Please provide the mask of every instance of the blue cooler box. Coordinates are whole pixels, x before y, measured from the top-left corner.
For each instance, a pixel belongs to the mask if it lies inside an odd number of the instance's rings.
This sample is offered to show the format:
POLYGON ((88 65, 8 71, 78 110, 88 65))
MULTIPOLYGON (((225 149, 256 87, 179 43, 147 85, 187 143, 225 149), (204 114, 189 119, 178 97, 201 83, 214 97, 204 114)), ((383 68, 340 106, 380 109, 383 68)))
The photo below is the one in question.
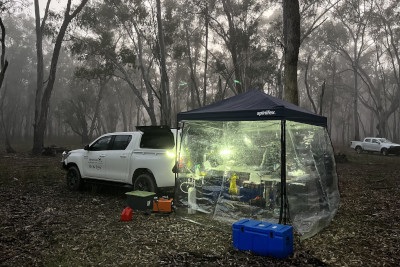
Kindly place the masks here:
POLYGON ((273 256, 277 258, 284 258, 293 253, 293 230, 292 226, 264 222, 246 219, 243 219, 233 224, 233 246, 240 250, 247 251, 251 251, 257 254, 265 256, 273 256))

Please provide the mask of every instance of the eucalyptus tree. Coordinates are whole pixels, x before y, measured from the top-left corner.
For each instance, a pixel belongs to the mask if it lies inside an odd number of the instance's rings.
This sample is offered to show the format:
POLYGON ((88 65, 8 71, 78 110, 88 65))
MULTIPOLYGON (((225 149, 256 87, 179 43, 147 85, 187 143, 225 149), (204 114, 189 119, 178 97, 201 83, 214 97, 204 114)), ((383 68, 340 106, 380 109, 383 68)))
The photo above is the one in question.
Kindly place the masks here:
POLYGON ((157 12, 157 27, 158 31, 157 31, 159 51, 160 73, 161 71, 160 86, 161 122, 162 124, 171 125, 171 108, 170 87, 169 80, 167 72, 166 59, 166 50, 164 36, 163 22, 162 18, 161 9, 161 4, 160 0, 156 0, 157 12))
POLYGON ((339 53, 332 50, 329 42, 333 37, 337 42, 341 38, 335 34, 330 40, 327 35, 337 29, 330 20, 315 30, 302 44, 299 67, 299 92, 302 105, 310 109, 315 113, 328 117, 328 129, 332 135, 337 134, 334 125, 341 122, 339 127, 348 126, 349 122, 344 120, 349 117, 343 113, 343 108, 348 105, 347 99, 352 99, 352 94, 350 94, 348 89, 351 85, 346 82, 349 78, 348 66, 345 63, 339 53))
POLYGON ((275 87, 276 95, 280 98, 284 98, 284 90, 285 92, 285 99, 300 104, 300 95, 298 81, 298 70, 302 65, 302 61, 304 57, 304 49, 307 50, 308 40, 313 38, 314 32, 322 26, 330 16, 329 12, 334 5, 328 0, 318 1, 307 0, 295 2, 272 1, 275 5, 273 11, 269 17, 268 22, 268 32, 269 36, 267 42, 276 46, 275 51, 278 61, 274 64, 276 65, 275 78, 275 87), (287 88, 284 89, 284 83, 287 88))
POLYGON ((8 66, 8 60, 5 58, 6 54, 6 29, 3 22, 2 17, 2 13, 10 9, 12 1, 2 1, 0 4, 0 21, 1 37, 0 42, 1 46, 0 67, 0 102, 1 122, 2 126, 5 137, 5 141, 6 151, 10 153, 14 153, 15 152, 10 143, 9 139, 9 135, 4 122, 4 113, 3 109, 4 103, 4 98, 6 93, 6 89, 4 90, 3 97, 1 95, 2 91, 3 83, 8 66))
MULTIPOLYGON (((101 105, 105 92, 107 89, 107 85, 111 78, 114 73, 114 65, 107 61, 103 62, 99 62, 94 59, 90 59, 92 60, 87 60, 86 64, 77 68, 75 74, 76 78, 85 79, 91 81, 96 84, 98 88, 92 95, 91 101, 87 102, 86 104, 91 106, 94 105, 93 115, 89 116, 90 120, 90 124, 87 131, 82 131, 82 141, 88 141, 92 139, 94 131, 99 123, 100 117, 100 111, 101 105)), ((104 114, 109 115, 109 112, 104 114)))
POLYGON ((34 133, 32 153, 35 154, 41 154, 44 143, 44 137, 46 129, 50 101, 56 79, 57 68, 58 60, 66 32, 70 23, 78 14, 89 0, 82 0, 72 11, 72 1, 68 0, 62 17, 61 15, 61 25, 55 29, 51 29, 48 18, 52 17, 56 18, 59 16, 49 10, 51 0, 47 1, 43 17, 41 17, 40 12, 39 0, 34 0, 35 18, 36 43, 37 57, 37 84, 35 100, 35 108, 34 133), (47 78, 45 80, 45 68, 43 48, 43 40, 47 30, 53 31, 55 36, 49 71, 47 78))
MULTIPOLYGON (((174 51, 181 51, 180 58, 174 57, 174 60, 180 63, 179 67, 187 70, 183 74, 188 76, 184 83, 180 83, 178 86, 179 89, 188 88, 186 93, 189 97, 187 103, 187 108, 195 108, 203 106, 213 101, 214 88, 208 86, 214 84, 216 76, 215 75, 216 70, 213 65, 217 60, 222 61, 223 57, 217 51, 220 47, 216 46, 218 37, 213 34, 210 28, 210 21, 216 16, 215 8, 216 2, 211 0, 203 1, 194 0, 194 1, 183 0, 176 2, 181 3, 181 7, 178 7, 177 10, 182 18, 178 29, 183 37, 177 36, 173 46, 174 51), (183 45, 179 39, 184 39, 183 45)), ((175 70, 177 75, 179 70, 175 70)))
POLYGON ((336 5, 333 14, 335 19, 337 19, 342 27, 340 34, 346 36, 349 41, 344 42, 340 42, 332 40, 331 44, 334 50, 339 52, 348 63, 353 73, 353 105, 352 114, 354 127, 353 132, 353 138, 358 141, 360 138, 359 115, 358 106, 359 86, 360 88, 358 72, 360 65, 360 61, 368 49, 372 41, 368 37, 367 30, 370 25, 371 17, 371 12, 373 9, 372 0, 352 0, 350 1, 343 1, 336 5))
MULTIPOLYGON (((214 33, 220 37, 225 48, 229 54, 231 62, 227 63, 216 58, 216 68, 226 81, 231 91, 235 94, 239 94, 250 89, 255 89, 256 85, 253 83, 254 79, 251 75, 257 67, 262 66, 261 62, 266 63, 265 59, 269 57, 269 48, 260 43, 260 38, 263 34, 259 25, 263 18, 264 13, 268 7, 268 1, 261 1, 251 0, 247 1, 227 0, 223 0, 220 2, 215 2, 215 6, 210 7, 210 17, 209 24, 214 33)), ((257 81, 259 86, 264 84, 264 81, 257 81)))
POLYGON ((70 82, 70 88, 66 99, 62 100, 60 104, 60 111, 64 123, 66 123, 75 134, 81 137, 82 144, 87 144, 92 138, 93 131, 98 129, 100 123, 95 123, 100 120, 94 115, 96 111, 94 107, 98 105, 93 105, 93 96, 98 94, 96 84, 91 81, 76 78, 70 82))
POLYGON ((202 9, 202 15, 204 18, 204 26, 205 30, 204 34, 205 38, 204 42, 205 54, 204 63, 203 82, 203 106, 207 105, 206 101, 207 91, 207 70, 208 66, 209 48, 208 49, 209 41, 208 43, 209 37, 209 20, 210 22, 209 13, 209 3, 208 5, 207 1, 202 9))
POLYGON ((143 52, 143 35, 136 36, 136 28, 139 32, 139 27, 136 22, 144 22, 148 14, 142 5, 137 5, 131 1, 124 1, 110 0, 108 1, 95 3, 85 9, 79 21, 79 26, 91 34, 81 36, 76 39, 76 46, 82 46, 89 56, 97 57, 101 60, 110 62, 114 66, 115 72, 115 76, 121 78, 127 83, 146 111, 152 124, 157 124, 154 98, 154 88, 151 82, 149 73, 152 68, 154 58, 150 58, 148 66, 144 65, 145 60, 147 59, 143 52), (146 90, 143 91, 141 87, 141 79, 145 84, 146 90), (131 24, 132 20, 135 24, 131 24))
POLYGON ((6 38, 7 50, 7 58, 10 63, 8 67, 7 74, 1 92, 1 105, 3 121, 4 134, 10 137, 10 143, 16 138, 30 136, 32 132, 33 116, 33 103, 34 95, 33 90, 35 79, 34 66, 35 68, 35 51, 31 44, 35 42, 35 37, 30 27, 34 23, 33 19, 25 14, 9 14, 4 22, 7 32, 6 38))
POLYGON ((299 54, 299 58, 303 58, 304 63, 304 83, 308 99, 314 112, 322 115, 323 111, 326 89, 330 89, 326 82, 328 73, 324 71, 326 66, 328 68, 331 66, 323 64, 325 63, 335 61, 336 54, 332 52, 330 48, 325 43, 321 41, 323 37, 323 27, 325 22, 329 20, 330 16, 329 11, 341 0, 337 0, 333 4, 328 1, 318 1, 306 0, 300 2, 300 39, 301 49, 299 54))
MULTIPOLYGON (((302 4, 300 10, 302 26, 301 29, 301 48, 299 58, 299 80, 303 80, 305 89, 303 95, 300 89, 300 96, 305 95, 304 99, 309 101, 299 101, 302 102, 309 102, 311 109, 316 113, 322 115, 324 111, 328 109, 328 105, 326 105, 328 98, 331 106, 334 101, 335 89, 335 79, 331 79, 331 76, 336 76, 337 66, 336 68, 338 53, 332 50, 327 41, 321 41, 326 39, 327 29, 330 29, 326 25, 330 23, 328 11, 329 7, 319 13, 316 13, 319 8, 321 8, 322 3, 316 4, 311 1, 306 2, 302 4)), ((301 96, 298 100, 302 100, 301 96)))
POLYGON ((399 137, 396 128, 396 112, 399 108, 400 104, 400 53, 399 49, 400 37, 399 31, 400 25, 398 18, 400 14, 397 1, 376 1, 373 11, 370 15, 372 17, 371 22, 370 34, 374 39, 374 45, 370 47, 371 54, 367 63, 359 66, 358 71, 359 76, 366 87, 364 91, 359 93, 359 99, 363 105, 373 112, 378 120, 376 127, 379 136, 388 137, 389 131, 389 122, 393 121, 392 130, 392 137, 396 139, 399 137))
MULTIPOLYGON (((195 5, 191 5, 186 1, 188 5, 185 6, 184 10, 182 10, 183 14, 187 14, 184 19, 184 25, 185 55, 188 60, 188 64, 190 72, 190 79, 189 84, 191 100, 190 107, 193 109, 202 106, 201 101, 201 96, 199 86, 199 82, 196 73, 196 66, 197 64, 196 59, 197 57, 193 55, 198 49, 200 42, 199 38, 195 39, 196 35, 196 31, 192 32, 192 24, 196 23, 196 20, 195 12, 193 12, 193 9, 197 9, 195 5)), ((208 51, 205 52, 208 53, 208 51)))
POLYGON ((152 125, 157 124, 156 114, 160 115, 160 123, 171 125, 171 92, 169 79, 171 68, 174 63, 171 58, 182 52, 174 50, 172 45, 178 38, 174 37, 182 32, 176 31, 180 24, 180 18, 176 13, 177 4, 173 1, 168 1, 161 4, 154 1, 109 0, 95 3, 92 8, 87 8, 81 22, 81 27, 91 32, 91 36, 79 37, 81 43, 99 43, 105 34, 110 35, 110 46, 88 45, 91 49, 91 53, 109 60, 115 65, 115 75, 126 82, 140 102, 140 104, 146 111, 152 125))
MULTIPOLYGON (((34 22, 32 18, 22 14, 9 17, 7 25, 9 42, 8 52, 8 56, 11 63, 9 67, 9 72, 7 75, 7 82, 9 87, 7 95, 8 100, 10 103, 14 103, 22 108, 20 115, 19 113, 20 118, 16 121, 17 127, 22 127, 13 134, 17 137, 21 135, 25 137, 32 136, 32 126, 34 118, 34 99, 35 75, 36 77, 35 68, 36 59, 34 46, 31 44, 35 42, 35 36, 30 27, 34 22)), ((11 111, 6 108, 5 111, 10 114, 11 111)), ((43 44, 47 47, 47 43, 43 44)))

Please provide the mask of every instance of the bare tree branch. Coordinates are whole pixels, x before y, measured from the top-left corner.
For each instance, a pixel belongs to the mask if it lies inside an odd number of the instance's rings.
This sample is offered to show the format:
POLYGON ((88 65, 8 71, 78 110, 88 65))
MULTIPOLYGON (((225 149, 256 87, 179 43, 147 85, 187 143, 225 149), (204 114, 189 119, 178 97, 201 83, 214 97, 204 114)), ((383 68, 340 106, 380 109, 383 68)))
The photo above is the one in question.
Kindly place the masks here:
POLYGON ((304 81, 306 88, 307 95, 313 108, 315 114, 316 112, 317 114, 317 109, 314 101, 311 95, 309 86, 308 81, 308 72, 310 60, 311 55, 309 55, 307 59, 307 62, 305 70, 305 74, 304 81))

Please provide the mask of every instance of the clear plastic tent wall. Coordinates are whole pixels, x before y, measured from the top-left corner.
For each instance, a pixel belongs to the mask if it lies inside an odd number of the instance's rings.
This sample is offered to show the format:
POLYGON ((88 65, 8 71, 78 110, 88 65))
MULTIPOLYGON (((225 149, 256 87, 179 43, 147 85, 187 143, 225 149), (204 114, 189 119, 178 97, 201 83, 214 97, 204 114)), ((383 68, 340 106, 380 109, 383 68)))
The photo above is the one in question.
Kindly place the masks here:
MULTIPOLYGON (((230 231, 232 223, 245 218, 278 223, 281 211, 281 168, 285 168, 281 163, 281 120, 271 120, 269 121, 185 121, 179 150, 179 172, 177 176, 175 199, 178 215, 199 223, 216 226, 230 231)), ((338 209, 339 197, 336 170, 332 146, 326 128, 317 126, 287 121, 285 134, 286 140, 286 198, 288 219, 303 239, 313 235, 329 224, 338 209)))

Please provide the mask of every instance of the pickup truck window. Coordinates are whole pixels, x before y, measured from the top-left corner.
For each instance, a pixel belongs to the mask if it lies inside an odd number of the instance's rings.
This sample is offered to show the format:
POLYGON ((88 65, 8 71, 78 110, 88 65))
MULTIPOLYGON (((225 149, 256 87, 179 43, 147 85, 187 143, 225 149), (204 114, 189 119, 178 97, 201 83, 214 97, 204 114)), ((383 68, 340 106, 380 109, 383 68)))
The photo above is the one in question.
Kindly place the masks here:
POLYGON ((140 146, 141 148, 162 149, 169 149, 174 148, 175 142, 172 132, 167 133, 169 134, 161 133, 156 133, 148 132, 150 133, 145 133, 143 134, 141 139, 140 146))
POLYGON ((378 140, 374 139, 372 139, 372 143, 379 143, 378 140))
POLYGON ((109 145, 112 138, 112 136, 105 136, 96 141, 90 148, 91 151, 97 151, 108 150, 109 145))
POLYGON ((365 142, 371 142, 371 139, 365 139, 365 142))
POLYGON ((126 148, 129 144, 132 138, 132 136, 130 135, 116 135, 114 141, 112 145, 111 150, 125 150, 126 148))

